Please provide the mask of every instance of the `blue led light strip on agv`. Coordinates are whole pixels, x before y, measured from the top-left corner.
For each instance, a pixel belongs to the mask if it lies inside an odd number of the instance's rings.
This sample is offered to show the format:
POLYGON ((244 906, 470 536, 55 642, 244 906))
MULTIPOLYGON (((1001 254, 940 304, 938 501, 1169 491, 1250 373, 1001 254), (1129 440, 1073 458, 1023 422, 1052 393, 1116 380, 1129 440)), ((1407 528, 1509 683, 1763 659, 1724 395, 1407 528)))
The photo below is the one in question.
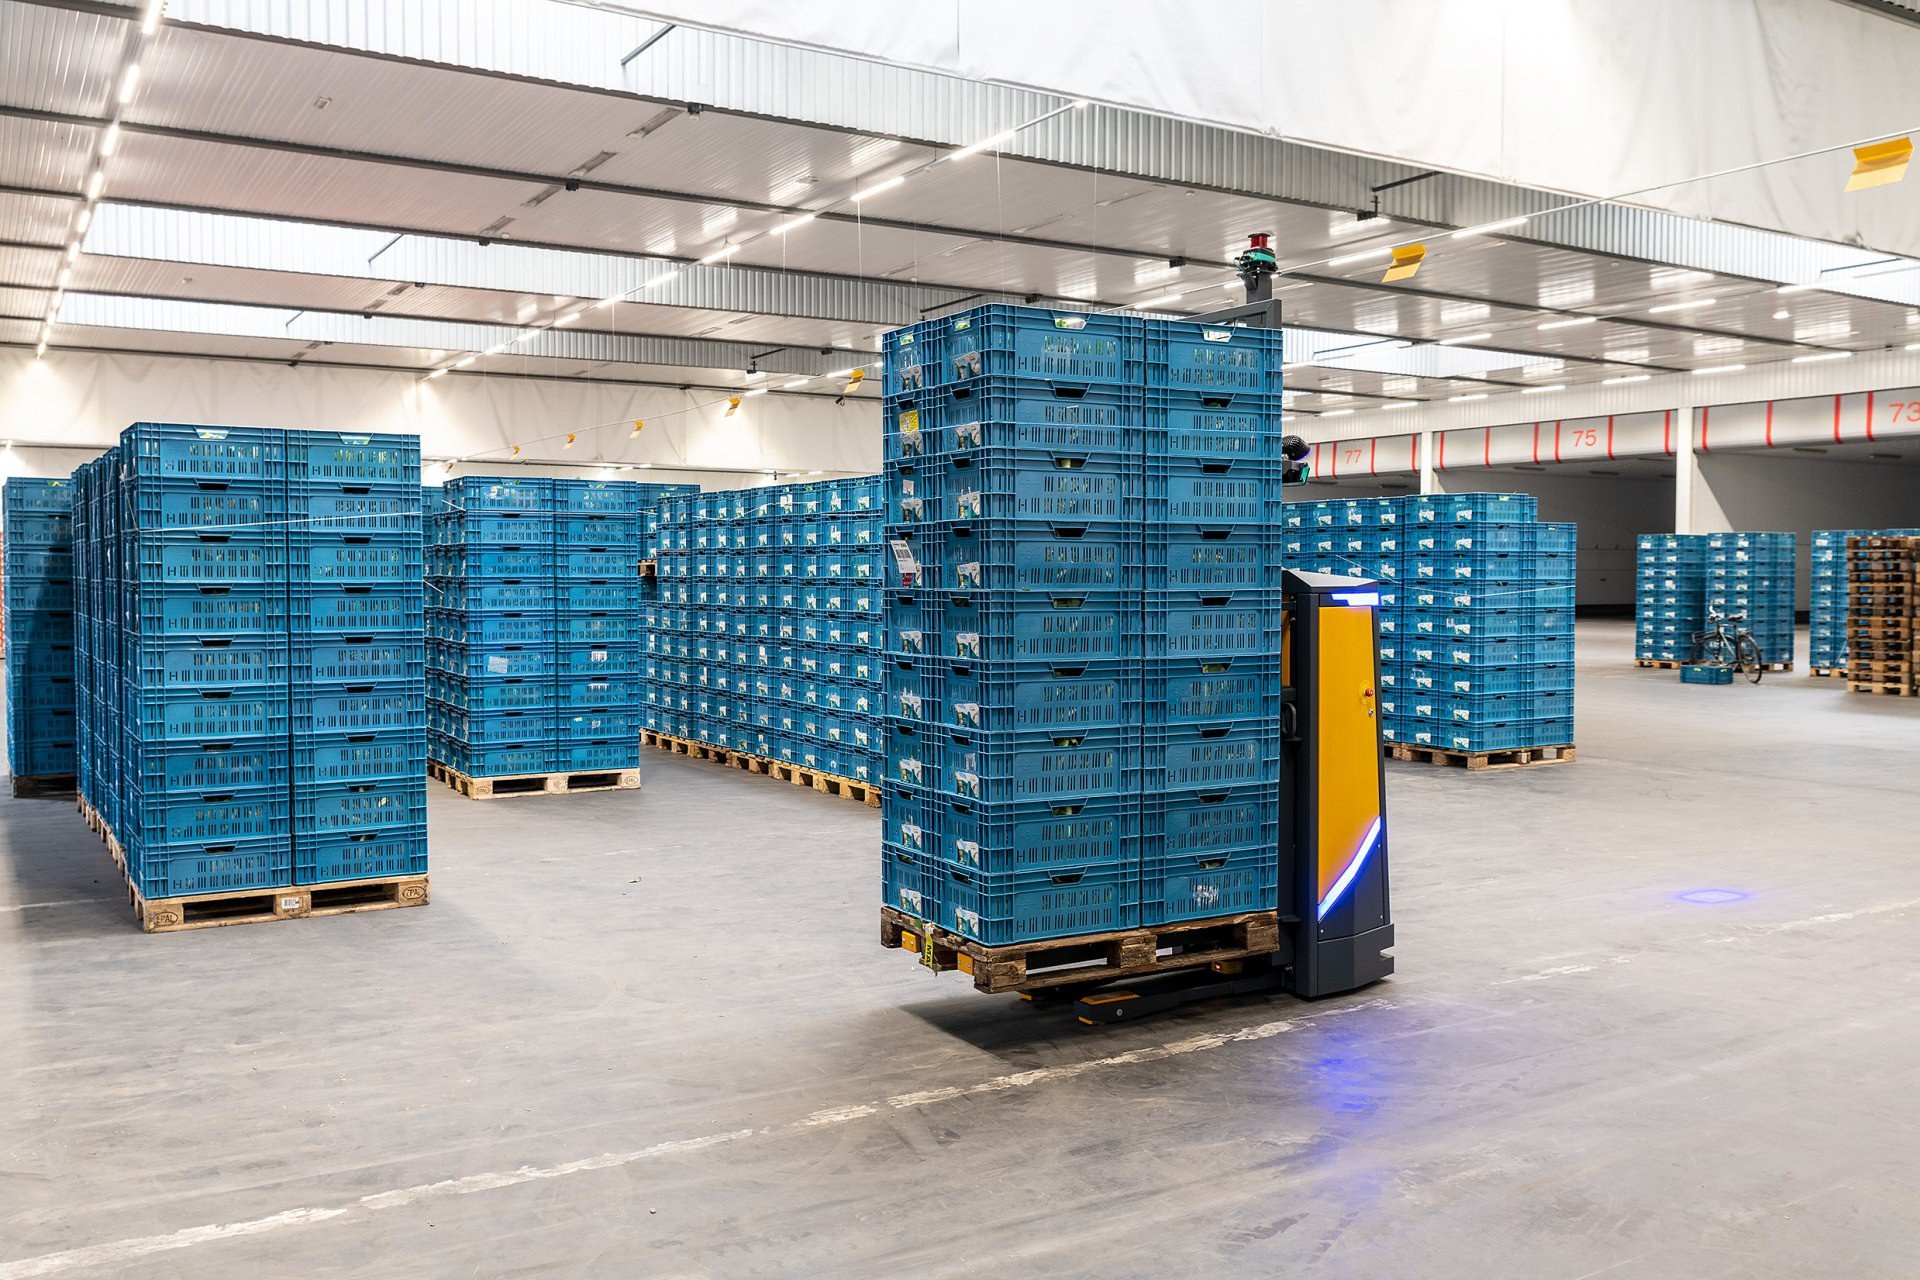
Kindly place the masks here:
POLYGON ((1343 893, 1347 890, 1356 878, 1377 844, 1382 831, 1383 818, 1376 817, 1356 855, 1319 904, 1317 919, 1323 920, 1343 893))

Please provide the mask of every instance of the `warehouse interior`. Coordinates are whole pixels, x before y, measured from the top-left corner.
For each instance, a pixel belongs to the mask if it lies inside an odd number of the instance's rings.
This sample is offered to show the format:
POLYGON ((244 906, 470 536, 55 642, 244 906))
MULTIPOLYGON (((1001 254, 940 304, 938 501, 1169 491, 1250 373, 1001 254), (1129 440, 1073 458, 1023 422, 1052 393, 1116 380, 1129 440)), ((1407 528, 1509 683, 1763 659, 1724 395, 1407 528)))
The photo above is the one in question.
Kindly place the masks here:
POLYGON ((0 1277, 1182 1275, 1905 1277, 1914 1222, 1911 818, 1920 772, 1920 182, 1906 172, 1920 127, 1920 5, 1897 0, 1220 5, 816 4, 731 0, 0 1, 0 543, 8 771, 0 822, 0 1277))

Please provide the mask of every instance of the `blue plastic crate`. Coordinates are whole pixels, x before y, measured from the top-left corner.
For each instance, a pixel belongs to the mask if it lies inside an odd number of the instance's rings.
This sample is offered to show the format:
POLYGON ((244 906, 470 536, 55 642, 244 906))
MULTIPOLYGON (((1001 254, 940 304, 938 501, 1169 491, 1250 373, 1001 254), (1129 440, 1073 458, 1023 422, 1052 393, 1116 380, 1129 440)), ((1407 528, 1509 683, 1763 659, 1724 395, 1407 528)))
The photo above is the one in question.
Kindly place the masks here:
POLYGON ((118 836, 124 841, 137 841, 149 852, 185 845, 193 846, 286 837, 289 829, 290 796, 285 786, 270 786, 241 790, 198 793, 175 791, 148 793, 130 788, 118 836))
POLYGON ((979 804, 948 795, 904 789, 904 803, 911 807, 912 816, 901 819, 898 832, 889 827, 888 838, 915 853, 914 832, 918 827, 928 855, 935 864, 944 863, 992 876, 1064 868, 1119 868, 1136 866, 1139 853, 1139 805, 1131 796, 1052 803, 979 804))
POLYGON ((1572 691, 1575 686, 1575 669, 1571 664, 1526 663, 1507 667, 1417 667, 1418 675, 1404 682, 1410 690, 1430 687, 1440 692, 1457 695, 1524 693, 1539 691, 1572 691))
POLYGON ((1508 553, 1475 551, 1415 553, 1409 557, 1409 576, 1416 584, 1426 582, 1462 583, 1479 580, 1509 582, 1567 583, 1575 580, 1576 558, 1572 555, 1553 553, 1508 553))
POLYGON ((289 530, 294 537, 323 538, 336 535, 383 536, 408 539, 418 546, 422 538, 423 522, 421 490, 412 486, 372 486, 314 481, 291 483, 288 494, 289 530))
POLYGON ((122 432, 118 453, 123 471, 122 486, 129 479, 154 479, 279 484, 286 478, 286 431, 269 428, 227 427, 161 423, 135 423, 122 432))
POLYGON ((1281 331, 1276 329, 1208 325, 1191 321, 1146 320, 1145 325, 1146 382, 1152 387, 1211 393, 1279 395, 1282 389, 1281 369, 1284 357, 1281 331))
POLYGON ((292 781, 299 787, 361 782, 372 779, 397 778, 417 780, 424 777, 427 738, 424 721, 417 727, 402 730, 388 729, 367 733, 297 735, 292 742, 292 781))
POLYGON ((1574 637, 1568 636, 1496 637, 1464 637, 1410 638, 1398 646, 1398 656, 1407 662, 1426 666, 1481 667, 1507 667, 1532 663, 1571 663, 1574 659, 1574 637))
POLYGON ((506 677, 470 678, 451 676, 435 671, 428 675, 427 696, 430 704, 444 704, 451 712, 538 711, 554 708, 555 700, 555 683, 549 674, 528 678, 506 677))
POLYGON ((630 610, 618 612, 568 612, 560 615, 556 627, 556 639, 559 645, 572 648, 584 646, 629 645, 638 639, 639 631, 634 614, 630 610))
POLYGON ((1143 785, 1148 792, 1220 791, 1240 787, 1279 786, 1281 722, 1276 719, 1170 725, 1149 725, 1143 733, 1143 785))
POLYGON ((308 784, 297 775, 292 791, 293 833, 296 841, 303 835, 337 836, 374 831, 417 828, 425 825, 427 803, 424 769, 424 735, 419 772, 408 776, 308 784))
POLYGON ((426 874, 428 870, 427 830, 423 823, 408 827, 395 827, 323 836, 297 830, 294 836, 293 861, 293 883, 302 886, 426 874))
POLYGON ((612 707, 581 708, 573 707, 556 710, 557 732, 564 741, 587 740, 608 740, 636 736, 638 729, 632 709, 626 706, 612 707))
POLYGON ((120 657, 121 670, 142 689, 152 691, 175 690, 225 690, 246 687, 285 688, 289 679, 289 645, 280 633, 236 636, 161 636, 128 639, 120 657))
POLYGON ((255 587, 287 580, 287 547, 279 529, 269 530, 238 530, 230 533, 158 534, 143 536, 137 542, 138 564, 127 566, 130 577, 136 574, 140 582, 150 586, 230 585, 255 587))
POLYGON ((61 579, 20 575, 8 575, 5 579, 4 597, 6 609, 11 613, 16 611, 20 613, 43 612, 70 613, 74 610, 74 582, 70 577, 61 579))
POLYGON ((7 549, 4 558, 4 574, 10 580, 15 577, 68 579, 74 577, 75 559, 72 546, 7 549))
POLYGON ((640 486, 632 482, 570 479, 553 480, 553 504, 556 512, 587 514, 637 515, 643 504, 640 486))
POLYGON ((990 741, 976 735, 968 739, 947 732, 907 733, 894 721, 887 752, 896 779, 912 785, 942 790, 966 800, 992 803, 1043 800, 1050 803, 1136 793, 1139 786, 1139 747, 1136 738, 1121 730, 1093 731, 1077 741, 1053 739, 1043 735, 1002 735, 990 741))
POLYGON ((1458 726, 1432 722, 1412 727, 1404 741, 1419 745, 1464 752, 1486 752, 1573 745, 1573 721, 1569 718, 1520 721, 1506 724, 1485 724, 1458 726))
POLYGON ((1282 463, 1248 459, 1194 465, 1161 458, 1149 458, 1146 469, 1146 518, 1150 526, 1165 524, 1213 529, 1250 525, 1271 528, 1280 500, 1282 463))
POLYGON ((148 479, 143 477, 122 488, 122 501, 126 504, 125 529, 149 533, 185 533, 219 529, 269 531, 283 528, 287 519, 287 495, 283 484, 148 479))
POLYGON ((554 686, 554 704, 563 711, 570 709, 608 708, 630 708, 638 704, 640 684, 636 677, 620 674, 611 674, 581 679, 560 679, 554 686))
POLYGON ((483 577, 434 579, 427 587, 425 597, 428 606, 436 609, 472 613, 509 613, 523 616, 542 614, 550 626, 556 602, 556 585, 551 574, 528 577, 483 577))
POLYGON ((974 379, 1007 377, 1084 384, 1140 385, 1143 380, 1143 322, 1135 317, 990 304, 935 321, 943 382, 950 385, 974 379))
POLYGON ((917 919, 929 920, 937 913, 937 904, 931 893, 930 862, 925 856, 912 853, 890 844, 883 844, 881 896, 883 904, 917 919))
POLYGON ((556 589, 556 604, 560 609, 573 612, 610 613, 631 610, 635 604, 637 579, 630 578, 618 580, 574 579, 561 581, 556 589))
POLYGON ((1278 901, 1278 852, 1272 844, 1230 851, 1150 857, 1141 869, 1140 920, 1147 925, 1206 919, 1275 909, 1278 901))
POLYGON ((637 520, 632 515, 566 513, 555 516, 554 535, 558 545, 563 547, 571 545, 609 550, 620 549, 636 553, 642 537, 637 520))
MULTIPOLYGON (((934 606, 947 657, 977 661, 1012 662, 1087 662, 1143 656, 1142 615, 1134 599, 1124 596, 1050 595, 981 592, 943 597, 934 606)), ((901 622, 889 615, 887 626, 890 635, 901 622)))
POLYGON ((1281 607, 1278 593, 1243 592, 1196 600, 1171 596, 1152 597, 1145 613, 1145 656, 1152 658, 1196 658, 1205 660, 1279 656, 1281 639, 1281 607))
POLYGON ((384 682, 370 685, 296 686, 291 698, 291 725, 295 735, 324 734, 359 734, 389 730, 408 731, 425 726, 425 680, 384 682))
POLYGON ((473 712, 456 710, 443 704, 429 706, 428 724, 431 731, 470 747, 483 748, 555 743, 558 733, 558 713, 550 706, 530 710, 473 712))
MULTIPOLYGON (((558 743, 554 750, 554 770, 571 772, 628 770, 640 767, 637 729, 618 738, 594 741, 569 740, 558 743)), ((716 745, 737 746, 733 741, 716 745)))
POLYGON ((1513 582, 1474 579, 1459 581, 1438 581, 1429 579, 1416 582, 1404 595, 1406 607, 1459 613, 1485 609, 1516 608, 1572 610, 1575 604, 1575 590, 1571 583, 1513 582))
POLYGON ((1411 546, 1416 554, 1434 551, 1522 553, 1533 552, 1572 555, 1576 550, 1576 525, 1569 523, 1535 523, 1477 524, 1470 523, 1432 524, 1416 531, 1411 546))
POLYGON ((291 883, 293 855, 284 827, 277 836, 258 840, 212 843, 196 846, 180 844, 147 850, 136 840, 122 840, 127 846, 129 878, 149 902, 172 897, 282 887, 291 883))
POLYGON ((891 464, 929 455, 976 455, 983 457, 1012 452, 1039 455, 1061 452, 1111 463, 1138 459, 1143 447, 1144 397, 1135 387, 1062 385, 997 379, 960 384, 897 407, 888 415, 887 461, 891 464))
POLYGON ((283 588, 221 586, 127 588, 126 624, 140 635, 154 637, 169 636, 256 635, 284 633, 287 627, 287 599, 283 588))
POLYGON ((1138 924, 1137 881, 1133 871, 1113 867, 1057 868, 994 875, 936 862, 930 869, 940 910, 939 925, 989 946, 1130 928, 1138 924))
POLYGON ((369 637, 418 635, 423 632, 424 610, 422 586, 417 582, 404 586, 310 586, 292 590, 290 624, 295 634, 324 633, 369 637))
POLYGON ((503 477, 463 477, 448 480, 441 490, 442 499, 449 509, 466 512, 548 512, 552 508, 554 483, 552 479, 525 476, 503 477))
POLYGON ((1151 388, 1146 396, 1147 456, 1208 463, 1247 461, 1272 463, 1281 461, 1282 428, 1280 422, 1283 402, 1278 395, 1246 391, 1190 392, 1151 388))
POLYGON ((1202 529, 1149 528, 1145 538, 1146 582, 1147 590, 1206 596, 1280 590, 1283 563, 1282 540, 1268 525, 1202 529))
POLYGON ((536 510, 500 511, 485 509, 452 512, 444 516, 438 532, 439 539, 446 543, 467 546, 469 554, 478 547, 518 548, 532 546, 553 547, 555 534, 555 518, 552 512, 543 508, 536 510))
POLYGON ((73 671, 29 678, 12 677, 9 682, 7 705, 10 713, 43 709, 72 708, 76 700, 76 683, 73 671))
POLYGON ((50 642, 38 640, 31 645, 23 645, 11 638, 7 645, 6 668, 10 678, 37 677, 62 674, 73 675, 76 670, 75 647, 70 637, 66 642, 50 642))
POLYGON ((550 739, 491 748, 474 747, 446 736, 429 734, 429 758, 470 778, 497 778, 549 773, 554 769, 554 753, 550 739))
POLYGON ((1143 687, 1138 669, 1120 664, 1077 665, 1061 668, 954 662, 934 671, 929 698, 916 702, 918 695, 902 690, 890 705, 896 714, 908 716, 910 706, 921 705, 929 722, 965 731, 1077 733, 1088 730, 1118 727, 1137 722, 1143 687))
POLYGON ((56 478, 11 477, 0 488, 0 507, 8 517, 33 513, 70 515, 75 502, 76 486, 72 480, 56 478))
POLYGON ((318 640, 298 635, 291 644, 293 679, 306 684, 363 684, 371 682, 417 681, 425 675, 426 647, 422 639, 389 637, 318 640))
POLYGON ((407 485, 418 489, 421 482, 420 442, 418 436, 346 433, 308 430, 290 430, 284 433, 288 475, 295 481, 312 481, 356 485, 407 485))
POLYGON ((8 516, 4 522, 4 544, 11 550, 38 549, 71 549, 73 542, 73 527, 70 517, 51 514, 23 516, 8 516))
POLYGON ((1274 720, 1280 715, 1281 681, 1279 659, 1272 657, 1234 657, 1222 659, 1155 659, 1145 665, 1144 722, 1149 725, 1196 725, 1274 720))
POLYGON ((556 616, 549 608, 534 612, 482 612, 435 609, 426 613, 426 632, 429 638, 450 643, 484 647, 519 646, 530 649, 539 646, 552 647, 558 636, 556 616))
POLYGON ((128 782, 150 794, 183 793, 215 793, 285 786, 290 775, 289 739, 285 735, 237 740, 202 741, 184 740, 145 742, 129 736, 122 758, 128 770, 128 782))
POLYGON ((562 580, 573 579, 631 579, 636 568, 636 559, 630 550, 588 550, 562 546, 556 575, 562 580))
POLYGON ((889 522, 896 523, 926 520, 977 522, 1108 527, 1137 524, 1143 517, 1143 476, 1137 464, 1061 454, 1015 457, 997 453, 955 454, 916 470, 916 498, 907 495, 904 478, 898 492, 890 479, 889 522))
POLYGON ((556 571, 556 553, 550 545, 526 547, 470 547, 463 545, 429 546, 426 550, 426 572, 435 577, 490 579, 515 578, 552 578, 556 571))
POLYGON ((293 533, 289 555, 292 579, 296 586, 365 585, 414 585, 422 579, 424 568, 423 546, 418 537, 410 535, 310 532, 293 533))
POLYGON ((1148 794, 1142 806, 1142 856, 1146 859, 1210 859, 1245 850, 1276 850, 1281 807, 1277 787, 1256 785, 1198 791, 1148 794))
POLYGON ((1051 593, 1137 590, 1141 586, 1142 542, 1137 530, 1091 528, 1075 525, 1017 527, 994 522, 974 524, 943 523, 914 528, 906 539, 920 565, 921 585, 938 590, 1051 593))
POLYGON ((430 638, 428 642, 428 660, 431 668, 455 676, 470 678, 511 677, 550 677, 556 672, 556 649, 551 643, 543 641, 530 644, 474 644, 430 638))
POLYGON ((1540 636, 1572 636, 1575 617, 1571 609, 1512 608, 1508 609, 1484 608, 1456 611, 1413 608, 1406 611, 1407 616, 1402 622, 1402 633, 1414 636, 1436 636, 1460 638, 1487 636, 1525 637, 1540 636))
POLYGON ((1424 495, 1414 498, 1411 524, 1502 524, 1533 523, 1538 521, 1537 499, 1530 495, 1513 493, 1463 493, 1424 495))

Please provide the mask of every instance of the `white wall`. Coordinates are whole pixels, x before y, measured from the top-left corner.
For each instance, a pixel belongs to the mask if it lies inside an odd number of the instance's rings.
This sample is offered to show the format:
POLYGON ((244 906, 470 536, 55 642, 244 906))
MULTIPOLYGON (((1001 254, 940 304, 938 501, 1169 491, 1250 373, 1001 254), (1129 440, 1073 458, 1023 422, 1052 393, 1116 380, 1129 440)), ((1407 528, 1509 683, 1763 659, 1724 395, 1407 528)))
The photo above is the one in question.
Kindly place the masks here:
MULTIPOLYGON (((11 474, 60 475, 113 444, 124 427, 136 420, 420 434, 425 458, 462 457, 470 474, 509 466, 510 445, 522 445, 521 463, 654 464, 627 477, 738 488, 761 482, 769 469, 790 481, 816 469, 830 475, 871 473, 880 467, 880 423, 876 396, 836 406, 828 398, 770 395, 748 398, 729 420, 719 393, 552 380, 453 375, 428 381, 406 373, 166 356, 88 354, 53 351, 37 362, 29 351, 0 349, 0 438, 15 442, 0 463, 11 474), (648 423, 637 440, 630 435, 635 418, 648 423), (579 436, 572 448, 562 447, 568 431, 579 436)), ((582 474, 576 470, 547 467, 545 474, 582 474)))
POLYGON ((1803 455, 1711 453, 1699 456, 1699 483, 1696 487, 1695 526, 1698 531, 1789 531, 1798 534, 1798 608, 1807 608, 1809 580, 1809 535, 1814 528, 1920 528, 1920 468, 1888 463, 1838 461, 1803 455))

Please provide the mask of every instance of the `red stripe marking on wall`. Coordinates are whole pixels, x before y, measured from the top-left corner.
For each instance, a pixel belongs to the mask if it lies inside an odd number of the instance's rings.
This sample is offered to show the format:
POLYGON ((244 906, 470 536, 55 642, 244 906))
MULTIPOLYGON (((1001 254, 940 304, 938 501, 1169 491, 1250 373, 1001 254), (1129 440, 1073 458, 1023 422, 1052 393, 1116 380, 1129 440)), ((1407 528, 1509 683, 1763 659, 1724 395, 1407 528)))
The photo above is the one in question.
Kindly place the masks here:
POLYGON ((1445 471, 1445 448, 1447 435, 1444 431, 1440 436, 1436 457, 1435 471, 1445 471))
POLYGON ((1378 437, 1374 437, 1370 443, 1369 464, 1369 470, 1371 475, 1377 475, 1377 457, 1378 437))
POLYGON ((1670 456, 1674 453, 1671 440, 1673 411, 1667 409, 1664 413, 1663 436, 1663 452, 1670 456))
POLYGON ((1701 410, 1701 420, 1700 447, 1703 452, 1710 451, 1708 440, 1708 434, 1711 406, 1703 406, 1701 410))
POLYGON ((1484 449, 1483 447, 1483 465, 1491 466, 1490 454, 1491 444, 1491 427, 1483 428, 1484 449))
POLYGON ((1875 395, 1871 391, 1867 393, 1865 422, 1866 426, 1865 434, 1868 442, 1872 442, 1874 438, 1873 422, 1875 402, 1875 395))
POLYGON ((1766 402, 1765 415, 1765 442, 1768 447, 1773 447, 1773 427, 1775 402, 1771 401, 1766 402))
POLYGON ((1537 465, 1540 461, 1539 454, 1539 449, 1540 423, 1536 421, 1533 426, 1532 462, 1537 465))
POLYGON ((1841 420, 1842 406, 1842 398, 1839 394, 1834 397, 1833 418, 1833 439, 1837 443, 1842 441, 1842 424, 1841 420))
POLYGON ((1609 415, 1607 422, 1607 455, 1609 460, 1614 460, 1614 415, 1609 415))

